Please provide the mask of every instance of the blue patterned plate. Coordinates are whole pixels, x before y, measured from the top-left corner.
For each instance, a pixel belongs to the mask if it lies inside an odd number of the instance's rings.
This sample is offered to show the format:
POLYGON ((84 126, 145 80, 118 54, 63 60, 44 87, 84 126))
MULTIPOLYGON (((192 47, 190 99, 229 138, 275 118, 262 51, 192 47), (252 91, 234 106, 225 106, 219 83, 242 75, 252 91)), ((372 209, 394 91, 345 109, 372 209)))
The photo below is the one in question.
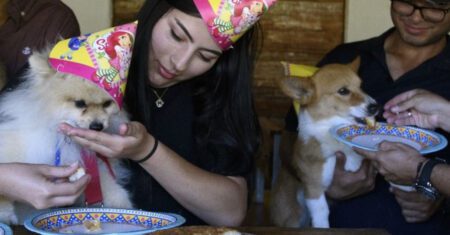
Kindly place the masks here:
POLYGON ((26 219, 24 224, 27 229, 33 232, 41 234, 96 234, 144 234, 164 229, 167 229, 179 226, 185 222, 185 219, 179 215, 168 213, 160 213, 135 210, 103 208, 66 208, 68 209, 51 210, 38 213, 26 219), (88 230, 93 223, 100 224, 100 228, 88 230))
POLYGON ((447 144, 446 138, 440 134, 432 131, 409 126, 395 126, 384 123, 376 123, 375 128, 368 128, 367 126, 359 125, 340 125, 331 129, 330 132, 337 140, 353 147, 356 147, 372 151, 377 151, 378 144, 383 141, 400 142, 411 146, 418 150, 421 154, 425 154, 437 151, 443 149, 447 144))
POLYGON ((7 225, 3 223, 0 223, 0 235, 11 235, 13 234, 11 228, 7 225))

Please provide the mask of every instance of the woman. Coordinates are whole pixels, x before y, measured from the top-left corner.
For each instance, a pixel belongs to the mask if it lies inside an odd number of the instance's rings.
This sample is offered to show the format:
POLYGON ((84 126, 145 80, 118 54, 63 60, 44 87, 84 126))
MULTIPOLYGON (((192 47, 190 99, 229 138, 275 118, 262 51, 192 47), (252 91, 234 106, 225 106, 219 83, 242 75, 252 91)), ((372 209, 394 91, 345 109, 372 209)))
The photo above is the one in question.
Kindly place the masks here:
MULTIPOLYGON (((196 6, 193 1, 181 0, 153 0, 145 3, 138 17, 139 22, 125 97, 125 103, 134 121, 120 127, 120 135, 112 135, 74 128, 65 124, 61 125, 61 130, 81 144, 105 156, 127 158, 133 173, 129 186, 136 208, 177 213, 186 218, 186 225, 205 223, 215 225, 238 226, 243 220, 246 213, 249 188, 247 181, 253 164, 252 160, 259 143, 259 129, 253 106, 251 90, 251 76, 254 62, 256 41, 252 41, 255 31, 249 30, 229 49, 230 43, 235 41, 208 27, 200 15, 206 9, 196 6)), ((209 2, 195 0, 204 4, 209 2)))

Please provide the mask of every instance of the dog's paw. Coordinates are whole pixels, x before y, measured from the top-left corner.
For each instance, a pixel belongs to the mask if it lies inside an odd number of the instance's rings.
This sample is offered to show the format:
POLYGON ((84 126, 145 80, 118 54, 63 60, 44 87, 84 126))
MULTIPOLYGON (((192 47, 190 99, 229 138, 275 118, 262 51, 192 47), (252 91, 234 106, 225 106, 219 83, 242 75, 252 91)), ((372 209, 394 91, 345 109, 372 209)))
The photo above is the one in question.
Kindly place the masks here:
POLYGON ((19 220, 17 216, 13 213, 7 212, 0 212, 0 222, 2 222, 6 224, 10 224, 14 225, 19 224, 19 220))
POLYGON ((350 155, 346 155, 346 161, 344 167, 344 168, 346 171, 355 172, 360 168, 362 162, 362 158, 359 156, 350 155))
POLYGON ((329 224, 328 220, 324 220, 318 221, 313 220, 312 223, 312 227, 317 228, 328 228, 330 227, 329 224))

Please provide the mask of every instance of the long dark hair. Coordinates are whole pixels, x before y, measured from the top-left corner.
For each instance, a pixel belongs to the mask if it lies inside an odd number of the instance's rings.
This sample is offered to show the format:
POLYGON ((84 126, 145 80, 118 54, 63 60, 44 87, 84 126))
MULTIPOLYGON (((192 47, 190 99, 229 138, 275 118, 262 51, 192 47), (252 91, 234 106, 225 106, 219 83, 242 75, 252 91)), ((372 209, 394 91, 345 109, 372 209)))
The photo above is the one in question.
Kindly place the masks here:
MULTIPOLYGON (((257 45, 254 39, 257 31, 254 27, 246 33, 239 41, 234 44, 233 48, 224 52, 216 63, 208 72, 195 78, 195 94, 194 98, 196 141, 198 147, 206 148, 210 154, 218 160, 233 157, 233 164, 229 169, 241 171, 246 171, 251 169, 239 169, 243 167, 251 167, 252 158, 256 152, 260 142, 260 130, 253 104, 251 79, 257 45)), ((149 44, 153 28, 157 21, 172 7, 176 8, 188 14, 201 17, 192 0, 147 0, 141 10, 138 16, 139 23, 136 36, 132 62, 130 67, 128 84, 126 90, 125 100, 127 108, 131 114, 133 119, 142 123, 149 129, 149 125, 151 118, 150 108, 151 104, 147 97, 151 91, 147 83, 148 79, 149 44)))

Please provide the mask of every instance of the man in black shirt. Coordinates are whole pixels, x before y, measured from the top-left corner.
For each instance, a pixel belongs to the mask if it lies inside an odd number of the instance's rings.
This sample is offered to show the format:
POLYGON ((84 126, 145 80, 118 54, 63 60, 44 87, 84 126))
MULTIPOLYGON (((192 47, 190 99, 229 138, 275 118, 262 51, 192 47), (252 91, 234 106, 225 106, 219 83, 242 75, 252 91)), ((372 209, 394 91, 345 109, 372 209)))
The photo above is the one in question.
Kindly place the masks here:
MULTIPOLYGON (((382 106, 390 99, 401 92, 417 88, 425 89, 450 99, 450 45, 448 33, 450 29, 450 17, 448 11, 450 4, 448 0, 435 1, 427 0, 391 0, 391 15, 395 27, 378 37, 358 42, 340 45, 325 56, 318 66, 322 66, 330 63, 350 63, 357 55, 361 56, 361 65, 359 69, 359 74, 362 79, 362 88, 382 106)), ((446 219, 442 209, 442 200, 432 201, 417 192, 406 192, 390 188, 389 184, 380 176, 375 176, 368 172, 373 172, 373 167, 368 160, 362 166, 360 170, 354 173, 343 171, 344 161, 343 156, 338 156, 333 183, 327 193, 328 198, 337 200, 330 206, 330 227, 369 227, 384 228, 393 234, 450 234, 448 226, 450 220, 446 219)), ((283 136, 283 142, 288 145, 295 136, 295 132, 298 124, 295 112, 292 108, 286 118, 286 129, 291 132, 283 136)), ((446 158, 450 158, 450 147, 431 155, 446 158)), ((380 115, 377 121, 384 121, 380 115)))

